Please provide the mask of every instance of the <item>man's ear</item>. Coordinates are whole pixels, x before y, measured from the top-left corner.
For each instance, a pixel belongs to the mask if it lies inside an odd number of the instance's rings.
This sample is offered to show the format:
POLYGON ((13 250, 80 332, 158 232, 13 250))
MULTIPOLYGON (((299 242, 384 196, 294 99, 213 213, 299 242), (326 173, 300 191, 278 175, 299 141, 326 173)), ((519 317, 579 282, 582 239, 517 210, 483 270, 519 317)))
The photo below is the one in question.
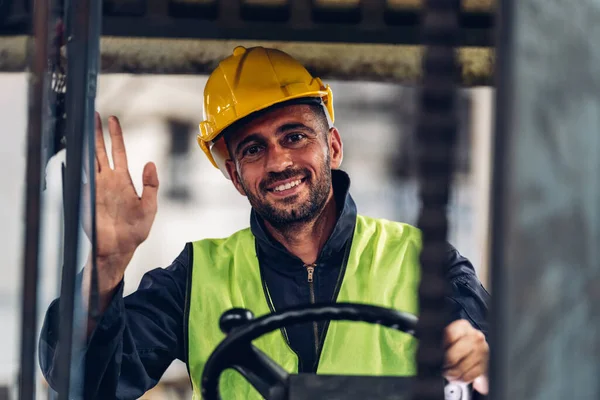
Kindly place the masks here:
POLYGON ((234 186, 241 195, 246 196, 246 192, 241 184, 239 175, 237 171, 236 165, 234 161, 230 159, 226 160, 226 168, 232 182, 234 186))
POLYGON ((341 165, 343 157, 343 146, 340 133, 335 127, 332 127, 329 132, 329 138, 328 142, 330 154, 330 163, 331 169, 338 169, 341 165))

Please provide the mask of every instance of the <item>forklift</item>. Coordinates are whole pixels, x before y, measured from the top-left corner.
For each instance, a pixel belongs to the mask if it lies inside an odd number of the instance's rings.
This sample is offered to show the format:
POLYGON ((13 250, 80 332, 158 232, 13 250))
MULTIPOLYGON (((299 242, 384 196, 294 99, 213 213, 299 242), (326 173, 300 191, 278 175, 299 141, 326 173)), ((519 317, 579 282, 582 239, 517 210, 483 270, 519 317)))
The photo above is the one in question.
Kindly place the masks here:
MULTIPOLYGON (((318 75, 343 79, 364 79, 418 84, 419 102, 416 131, 421 203, 418 226, 423 233, 419 317, 390 309, 360 304, 324 304, 284 310, 256 318, 249 309, 232 309, 221 315, 220 328, 227 335, 208 360, 201 382, 204 399, 219 400, 219 376, 229 368, 241 373, 264 398, 281 400, 330 399, 472 399, 475 395, 469 385, 447 382, 442 378, 443 353, 442 334, 449 318, 443 304, 445 285, 442 267, 448 224, 446 213, 453 169, 453 152, 458 126, 456 95, 458 87, 497 84, 494 159, 492 273, 494 308, 491 373, 492 399, 558 398, 541 389, 528 392, 518 376, 516 351, 532 355, 537 347, 510 347, 510 328, 518 332, 525 320, 551 329, 561 323, 558 317, 537 317, 530 307, 522 314, 511 298, 558 268, 551 258, 544 258, 518 239, 531 238, 525 216, 518 213, 526 163, 538 161, 522 155, 522 148, 541 153, 546 149, 531 139, 537 125, 517 135, 514 130, 524 118, 514 104, 522 105, 526 96, 517 85, 530 85, 531 94, 540 88, 536 79, 524 80, 521 72, 527 61, 517 45, 525 30, 542 31, 544 12, 535 20, 536 1, 446 0, 68 0, 30 2, 23 0, 1 0, 0 34, 15 41, 21 35, 32 35, 29 60, 0 60, 1 70, 21 70, 29 66, 31 75, 28 136, 26 231, 24 251, 21 362, 19 400, 34 399, 40 199, 45 164, 61 149, 67 148, 67 162, 64 170, 65 210, 64 262, 61 282, 61 343, 72 344, 84 313, 94 316, 97 303, 93 273, 89 310, 77 310, 74 289, 77 269, 82 180, 87 179, 94 199, 94 178, 83 173, 94 159, 93 122, 96 81, 100 72, 205 74, 216 66, 219 54, 229 52, 228 40, 272 43, 274 47, 298 43, 296 57, 318 75), (251 343, 258 337, 286 326, 313 321, 345 320, 381 325, 419 338, 416 377, 338 376, 289 374, 251 343), (187 53, 176 61, 154 56, 167 43, 177 45, 192 38, 200 51, 187 53), (346 48, 346 56, 327 62, 314 48, 346 48), (518 267, 526 267, 518 256, 540 264, 517 284, 518 267), (125 39, 142 38, 145 44, 119 55, 125 39)), ((599 370, 579 352, 563 366, 554 368, 542 381, 558 387, 558 372, 572 378, 575 360, 588 372, 599 370)), ((73 378, 71 351, 64 351, 57 399, 78 398, 70 389, 73 378)), ((600 387, 586 373, 577 381, 585 385, 570 392, 599 397, 600 387)), ((595 292, 575 294, 555 290, 558 299, 574 296, 584 305, 597 300, 595 292)), ((598 333, 598 314, 587 314, 578 327, 598 333)), ((600 275, 591 260, 575 257, 594 283, 600 275)), ((564 49, 577 63, 599 66, 576 49, 564 49)), ((562 155, 580 170, 600 172, 597 165, 578 163, 578 158, 562 155)), ((559 83, 569 84, 551 64, 545 77, 559 83)), ((590 243, 600 239, 597 220, 593 228, 583 234, 590 243)), ((566 250, 574 238, 557 233, 564 245, 553 243, 557 250, 566 250)), ((599 11, 593 0, 582 1, 583 9, 599 11)), ((542 37, 538 57, 543 60, 548 45, 542 37)), ((590 134, 576 142, 582 145, 596 143, 590 134)), ((548 10, 560 9, 558 0, 550 0, 548 10)), ((592 203, 600 191, 586 193, 592 203)), ((558 92, 548 93, 548 102, 555 100, 558 92)), ((575 23, 567 21, 565 26, 575 29, 575 23)), ((590 101, 600 104, 598 93, 590 101)), ((567 343, 565 338, 556 336, 558 343, 567 343)), ((600 125, 586 120, 591 129, 600 125)), ((598 334, 589 344, 598 345, 598 334)), ((559 33, 545 30, 550 38, 559 33)))

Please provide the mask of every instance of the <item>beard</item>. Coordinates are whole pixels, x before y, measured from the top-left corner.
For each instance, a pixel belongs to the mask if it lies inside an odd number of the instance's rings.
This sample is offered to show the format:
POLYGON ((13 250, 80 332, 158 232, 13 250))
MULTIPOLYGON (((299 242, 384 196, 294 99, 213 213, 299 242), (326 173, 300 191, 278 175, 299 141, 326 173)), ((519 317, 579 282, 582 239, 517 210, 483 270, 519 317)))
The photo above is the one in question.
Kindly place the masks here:
POLYGON ((332 183, 332 175, 330 167, 330 158, 328 154, 317 176, 312 176, 309 170, 305 169, 286 170, 278 173, 271 173, 259 186, 260 194, 252 193, 240 179, 252 208, 266 221, 277 229, 288 230, 297 224, 309 222, 317 218, 324 208, 329 195, 332 183), (299 201, 299 195, 292 195, 277 201, 268 201, 267 196, 268 192, 267 187, 272 183, 297 176, 304 176, 308 192, 308 201, 299 201))

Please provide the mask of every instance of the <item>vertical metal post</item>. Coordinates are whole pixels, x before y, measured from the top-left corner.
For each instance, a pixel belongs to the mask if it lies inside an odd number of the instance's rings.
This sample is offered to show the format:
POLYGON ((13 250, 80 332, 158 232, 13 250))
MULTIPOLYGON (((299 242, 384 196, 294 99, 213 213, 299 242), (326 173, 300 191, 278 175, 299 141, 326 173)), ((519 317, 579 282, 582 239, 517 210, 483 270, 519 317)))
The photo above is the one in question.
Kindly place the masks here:
POLYGON ((491 123, 493 119, 493 103, 494 93, 492 88, 487 87, 471 89, 473 99, 472 104, 470 133, 471 145, 470 153, 472 160, 471 169, 473 178, 472 183, 475 189, 474 202, 475 225, 473 229, 473 242, 477 251, 477 257, 472 260, 480 280, 486 288, 489 288, 489 255, 491 226, 490 221, 491 169, 493 131, 493 127, 491 123))
POLYGON ((100 43, 102 19, 102 1, 92 1, 89 16, 89 29, 88 54, 87 90, 85 99, 86 109, 85 119, 87 138, 87 160, 89 201, 89 219, 91 230, 91 250, 92 266, 89 299, 89 316, 97 321, 101 316, 99 312, 98 275, 96 257, 97 244, 96 211, 95 146, 95 114, 96 106, 95 102, 96 96, 97 82, 100 66, 100 43))
POLYGON ((600 399, 600 310, 600 91, 600 30, 597 22, 600 18, 600 0, 580 0, 575 3, 557 0, 506 0, 499 3, 501 28, 498 43, 498 69, 492 226, 494 227, 491 253, 493 298, 492 375, 491 387, 493 400, 516 399, 600 399))
MULTIPOLYGON (((80 231, 82 218, 90 218, 92 230, 92 256, 95 251, 95 209, 94 122, 94 103, 96 91, 96 80, 99 67, 98 62, 101 2, 97 0, 75 0, 66 2, 67 18, 67 58, 68 62, 67 77, 66 120, 67 164, 64 180, 65 225, 64 262, 61 279, 60 316, 62 322, 59 333, 60 358, 57 362, 58 375, 57 390, 59 400, 67 400, 73 396, 80 397, 82 393, 73 393, 71 388, 79 385, 84 373, 73 364, 73 349, 80 348, 85 328, 86 317, 82 309, 82 299, 76 288, 76 276, 81 258, 79 253, 81 240, 80 231), (89 215, 82 215, 82 188, 83 170, 86 162, 88 166, 89 197, 92 205, 89 215)), ((97 299, 92 296, 92 307, 97 299)), ((95 270, 91 275, 95 278, 95 270)))
POLYGON ((43 119, 47 87, 46 74, 48 43, 48 24, 49 6, 47 1, 36 2, 33 11, 33 43, 30 49, 31 67, 29 89, 27 155, 26 187, 25 228, 23 279, 22 292, 22 315, 20 360, 21 368, 19 378, 19 399, 24 400, 33 400, 35 396, 37 319, 38 283, 41 216, 42 160, 42 146, 43 119))
POLYGON ((511 103, 514 96, 514 88, 510 85, 513 80, 514 44, 514 10, 515 0, 505 0, 499 2, 496 17, 497 30, 496 41, 496 70, 495 83, 496 89, 494 128, 494 138, 492 150, 492 176, 490 210, 490 223, 492 227, 490 247, 490 273, 492 292, 489 372, 490 378, 490 396, 492 400, 506 399, 507 367, 507 359, 504 355, 509 338, 509 331, 505 325, 508 307, 506 303, 508 292, 505 267, 506 260, 504 252, 505 240, 505 226, 502 222, 506 212, 511 213, 500 199, 505 190, 505 183, 504 178, 510 167, 505 165, 508 139, 503 135, 510 134, 514 118, 511 103))

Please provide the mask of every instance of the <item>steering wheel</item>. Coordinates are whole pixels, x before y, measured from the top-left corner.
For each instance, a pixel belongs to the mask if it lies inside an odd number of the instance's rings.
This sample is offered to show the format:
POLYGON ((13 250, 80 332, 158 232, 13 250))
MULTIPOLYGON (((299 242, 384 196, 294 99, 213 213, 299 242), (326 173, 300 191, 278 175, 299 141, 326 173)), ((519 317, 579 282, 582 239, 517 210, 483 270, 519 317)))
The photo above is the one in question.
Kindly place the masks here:
POLYGON ((202 397, 207 400, 221 400, 219 389, 219 378, 224 370, 231 368, 237 371, 249 381, 265 399, 284 399, 288 388, 288 372, 252 344, 253 340, 265 334, 280 328, 301 323, 328 320, 360 321, 384 326, 414 335, 418 319, 414 315, 386 308, 369 305, 349 303, 337 303, 330 305, 313 305, 296 307, 266 315, 256 319, 249 310, 237 308, 229 310, 222 315, 219 322, 220 328, 227 336, 212 353, 204 367, 202 378, 202 397))

